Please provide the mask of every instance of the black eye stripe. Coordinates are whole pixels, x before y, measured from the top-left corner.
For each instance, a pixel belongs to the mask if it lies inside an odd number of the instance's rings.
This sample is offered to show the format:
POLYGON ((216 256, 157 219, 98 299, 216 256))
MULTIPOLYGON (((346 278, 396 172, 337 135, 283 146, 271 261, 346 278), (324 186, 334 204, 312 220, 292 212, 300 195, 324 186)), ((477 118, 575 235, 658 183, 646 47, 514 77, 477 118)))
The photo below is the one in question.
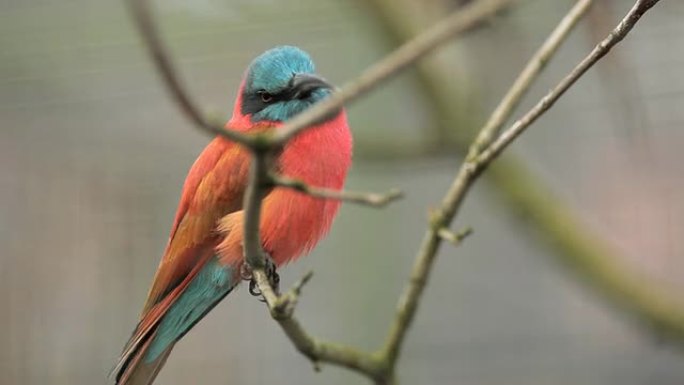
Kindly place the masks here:
POLYGON ((260 90, 256 92, 256 96, 263 101, 265 95, 269 95, 268 96, 270 100, 267 102, 263 102, 266 104, 270 104, 278 102, 289 98, 290 91, 281 91, 277 93, 271 93, 264 90, 260 90))
POLYGON ((259 90, 255 92, 244 92, 243 97, 241 111, 242 115, 250 114, 254 114, 260 111, 269 105, 282 101, 291 99, 292 91, 288 89, 275 93, 268 93, 264 90, 259 90), (265 93, 271 96, 271 99, 266 103, 261 96, 265 93))

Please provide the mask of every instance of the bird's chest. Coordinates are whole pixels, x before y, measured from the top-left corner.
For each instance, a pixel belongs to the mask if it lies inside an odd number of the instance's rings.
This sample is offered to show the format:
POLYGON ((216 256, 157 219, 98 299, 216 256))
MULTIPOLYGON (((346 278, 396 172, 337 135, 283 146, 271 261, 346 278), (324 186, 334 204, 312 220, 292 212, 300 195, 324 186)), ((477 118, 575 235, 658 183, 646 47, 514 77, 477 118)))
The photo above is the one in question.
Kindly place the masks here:
POLYGON ((277 162, 277 168, 282 176, 299 179, 312 186, 338 189, 342 188, 351 157, 351 147, 343 143, 330 133, 323 130, 312 130, 304 133, 290 142, 283 151, 277 162))

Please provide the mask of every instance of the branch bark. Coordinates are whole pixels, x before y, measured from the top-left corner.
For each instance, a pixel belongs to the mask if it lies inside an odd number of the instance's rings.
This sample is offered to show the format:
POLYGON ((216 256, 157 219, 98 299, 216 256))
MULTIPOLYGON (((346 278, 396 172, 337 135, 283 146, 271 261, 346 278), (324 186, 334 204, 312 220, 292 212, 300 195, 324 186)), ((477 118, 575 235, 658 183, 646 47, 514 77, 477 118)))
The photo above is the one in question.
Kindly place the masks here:
POLYGON ((528 62, 482 128, 476 138, 469 157, 479 153, 497 137, 500 129, 517 107, 535 80, 578 22, 587 11, 592 4, 593 0, 586 0, 577 2, 567 15, 563 19, 528 62))
MULTIPOLYGON (((580 275, 581 281, 593 287, 611 304, 617 305, 631 315, 647 329, 659 336, 668 336, 672 342, 684 345, 684 305, 671 294, 671 290, 641 276, 637 272, 621 265, 625 258, 601 239, 595 236, 579 222, 572 210, 567 207, 566 203, 556 198, 534 177, 514 154, 507 153, 505 157, 491 166, 484 175, 494 184, 493 189, 512 212, 534 227, 556 252, 550 254, 580 275)), ((401 148, 387 147, 380 143, 368 146, 365 150, 371 156, 380 158, 387 156, 395 160, 400 160, 431 156, 454 156, 454 149, 468 153, 468 144, 459 137, 450 143, 441 143, 433 147, 409 147, 401 148)), ((516 107, 512 104, 497 107, 497 110, 506 112, 500 117, 490 116, 487 126, 496 120, 495 129, 497 133, 516 107)), ((627 18, 632 28, 638 17, 657 2, 637 2, 627 18)), ((448 68, 441 67, 432 73, 424 74, 429 78, 426 90, 432 90, 431 84, 439 84, 448 68)), ((457 118, 447 112, 441 112, 441 121, 453 121, 457 118)), ((442 99, 444 94, 428 92, 431 99, 442 99)), ((623 23, 615 29, 625 32, 623 23)), ((480 139, 485 146, 489 139, 480 139)), ((443 102, 435 101, 436 106, 443 102)), ((511 89, 507 95, 513 95, 511 89)))
POLYGON ((590 68, 605 55, 628 34, 643 15, 660 0, 638 0, 628 13, 606 38, 601 42, 564 78, 543 98, 526 114, 500 135, 496 141, 478 156, 478 163, 487 163, 497 156, 516 138, 539 117, 544 113, 590 68))
POLYGON ((347 202, 381 208, 396 200, 401 198, 404 194, 399 190, 393 189, 385 193, 371 193, 339 190, 335 190, 311 186, 300 180, 278 175, 270 175, 268 179, 268 183, 277 186, 288 188, 317 198, 339 200, 347 202))
MULTIPOLYGON (((653 283, 645 281, 610 258, 613 254, 605 244, 582 230, 582 226, 567 212, 561 206, 547 205, 545 210, 538 210, 538 219, 551 227, 565 229, 551 234, 554 241, 562 244, 573 252, 559 255, 563 262, 574 269, 607 298, 629 312, 639 321, 660 335, 666 335, 673 341, 684 344, 684 304, 653 283)), ((543 114, 590 68, 603 57, 617 44, 624 39, 644 14, 660 0, 639 0, 606 38, 602 41, 565 77, 530 110, 508 128, 486 149, 470 158, 467 162, 474 169, 474 175, 479 174, 495 159, 520 135, 543 114)))
POLYGON ((144 0, 127 0, 129 9, 145 45, 166 87, 181 111, 198 127, 212 135, 219 135, 248 147, 253 147, 254 143, 249 136, 235 131, 224 129, 223 125, 206 119, 194 102, 183 85, 172 61, 167 53, 167 49, 164 44, 151 14, 148 2, 144 0))
MULTIPOLYGON (((430 227, 424 237, 421 247, 415 260, 410 279, 398 304, 396 316, 392 323, 384 348, 384 353, 396 363, 405 336, 414 318, 421 297, 428 280, 432 265, 439 249, 441 241, 445 239, 444 230, 449 227, 469 189, 479 173, 480 169, 486 167, 486 163, 477 163, 467 160, 474 156, 469 156, 464 163, 438 209, 431 217, 430 227)), ((575 5, 552 33, 540 49, 531 59, 506 95, 482 128, 470 148, 469 153, 475 155, 479 153, 479 149, 487 138, 495 133, 522 98, 526 91, 541 72, 546 61, 555 53, 557 48, 588 9, 592 1, 580 0, 575 5)))

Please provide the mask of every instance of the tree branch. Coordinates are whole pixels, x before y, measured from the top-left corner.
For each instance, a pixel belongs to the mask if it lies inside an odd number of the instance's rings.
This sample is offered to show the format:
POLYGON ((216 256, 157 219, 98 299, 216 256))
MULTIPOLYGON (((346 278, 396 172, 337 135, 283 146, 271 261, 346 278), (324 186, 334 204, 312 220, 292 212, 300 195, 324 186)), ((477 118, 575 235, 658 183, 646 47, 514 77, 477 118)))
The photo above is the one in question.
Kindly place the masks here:
MULTIPOLYGON (((442 240, 451 238, 445 236, 444 232, 449 226, 456 214, 467 192, 478 175, 479 168, 486 165, 474 163, 469 157, 462 166, 442 202, 439 210, 433 213, 430 225, 415 260, 410 279, 398 304, 395 318, 392 323, 383 350, 392 363, 397 360, 406 334, 413 320, 442 240)), ((475 141, 471 144, 469 153, 477 154, 483 137, 497 129, 497 124, 501 125, 514 108, 506 107, 517 105, 533 80, 537 78, 543 66, 537 69, 540 57, 546 61, 556 51, 556 47, 562 42, 580 17, 586 12, 591 1, 581 0, 570 11, 540 49, 533 57, 479 133, 475 141)))
POLYGON ((136 26, 151 57, 169 92, 182 112, 198 127, 212 135, 219 135, 248 147, 253 147, 253 140, 247 135, 231 130, 225 129, 222 124, 205 119, 203 115, 189 96, 188 92, 182 84, 164 45, 150 11, 148 1, 144 0, 127 0, 128 5, 136 26))
POLYGON ((263 269, 255 269, 253 274, 271 313, 272 318, 276 320, 295 347, 304 355, 311 360, 317 370, 320 362, 333 364, 351 369, 376 379, 381 376, 384 370, 382 361, 377 357, 348 346, 320 341, 308 334, 293 314, 294 310, 302 285, 310 278, 310 274, 307 275, 287 293, 279 296, 274 292, 263 269))
POLYGON ((267 304, 271 315, 279 324, 285 333, 298 350, 312 361, 316 368, 320 362, 335 364, 355 370, 372 378, 380 376, 382 372, 382 362, 371 354, 362 352, 351 347, 319 341, 308 334, 294 316, 294 308, 303 283, 296 286, 286 294, 278 296, 273 289, 265 271, 265 256, 262 249, 259 228, 262 199, 269 182, 268 169, 266 159, 269 153, 255 151, 251 167, 251 173, 247 191, 245 193, 244 252, 246 261, 252 269, 252 274, 267 304))
POLYGON ((488 163, 497 156, 517 137, 539 117, 549 109, 581 76, 625 37, 644 14, 660 0, 638 0, 628 13, 607 37, 601 42, 564 78, 526 114, 500 135, 496 141, 479 155, 478 163, 488 163))
POLYGON ((543 70, 550 59, 556 52, 559 47, 566 39, 577 23, 585 14, 592 4, 592 0, 578 1, 532 57, 521 72, 480 131, 472 147, 472 153, 468 154, 469 157, 479 153, 497 137, 502 126, 518 106, 520 102, 531 86, 534 81, 543 70))
MULTIPOLYGON (((649 282, 631 270, 621 267, 618 261, 624 259, 602 239, 596 237, 577 220, 575 215, 565 202, 555 198, 527 169, 517 157, 508 154, 484 174, 494 185, 494 190, 511 211, 535 227, 545 241, 556 251, 552 253, 566 266, 572 267, 588 283, 598 290, 612 303, 616 303, 656 333, 670 336, 674 342, 683 343, 684 307, 670 294, 668 288, 661 287, 655 282, 649 282)), ((366 146, 364 154, 371 159, 388 157, 393 160, 403 160, 429 156, 448 157, 454 156, 454 149, 466 152, 468 145, 460 135, 448 143, 441 142, 428 146, 397 147, 379 143, 366 146)), ((432 84, 445 84, 442 79, 450 68, 443 65, 424 75, 429 96, 435 105, 447 102, 443 93, 432 92, 432 84)), ((449 111, 437 108, 442 122, 456 121, 459 117, 449 111)), ((506 116, 497 123, 497 132, 514 109, 506 108, 506 116)), ((642 9, 653 6, 655 1, 638 5, 642 9)))
MULTIPOLYGON (((606 258, 612 254, 605 244, 581 230, 581 226, 562 207, 551 204, 546 206, 546 210, 538 210, 538 220, 553 228, 563 228, 563 231, 550 232, 553 241, 563 245, 573 252, 560 255, 564 263, 572 267, 608 298, 630 312, 645 325, 653 329, 660 334, 666 334, 675 341, 684 344, 684 303, 677 300, 656 285, 647 283, 626 269, 606 258)), ((505 148, 551 107, 584 73, 603 57, 628 34, 644 14, 660 0, 639 0, 611 33, 590 52, 581 62, 529 111, 506 130, 487 148, 470 160, 475 175, 481 172, 506 149, 505 148)))
POLYGON ((403 197, 403 193, 399 190, 393 189, 385 193, 371 193, 350 191, 336 190, 311 186, 300 180, 279 175, 271 174, 269 177, 269 183, 278 186, 291 189, 317 198, 337 200, 380 208, 403 197))

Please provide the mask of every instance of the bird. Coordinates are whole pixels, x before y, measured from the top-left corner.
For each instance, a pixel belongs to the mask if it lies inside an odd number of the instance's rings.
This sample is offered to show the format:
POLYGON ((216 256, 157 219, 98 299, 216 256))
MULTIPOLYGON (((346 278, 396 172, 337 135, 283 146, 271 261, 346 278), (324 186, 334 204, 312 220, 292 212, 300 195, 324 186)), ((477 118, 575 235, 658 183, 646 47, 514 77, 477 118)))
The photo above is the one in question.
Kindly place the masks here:
MULTIPOLYGON (((167 244, 156 272, 138 322, 113 371, 116 385, 150 385, 163 366, 175 344, 243 280, 240 273, 244 266, 242 245, 244 213, 242 203, 248 181, 251 156, 249 150, 218 135, 204 149, 191 167, 185 180, 167 244)), ((244 74, 235 101, 232 116, 225 125, 226 129, 244 133, 255 133, 279 129, 288 120, 334 93, 334 86, 315 73, 315 65, 308 53, 294 46, 277 46, 266 51, 252 60, 244 74)), ((340 206, 337 200, 316 198, 284 187, 274 187, 263 197, 261 220, 259 228, 263 249, 277 268, 309 252, 328 232, 340 206)), ((272 162, 273 170, 284 176, 298 179, 312 186, 338 190, 343 188, 352 157, 352 139, 344 107, 289 140, 278 152, 272 162)))

